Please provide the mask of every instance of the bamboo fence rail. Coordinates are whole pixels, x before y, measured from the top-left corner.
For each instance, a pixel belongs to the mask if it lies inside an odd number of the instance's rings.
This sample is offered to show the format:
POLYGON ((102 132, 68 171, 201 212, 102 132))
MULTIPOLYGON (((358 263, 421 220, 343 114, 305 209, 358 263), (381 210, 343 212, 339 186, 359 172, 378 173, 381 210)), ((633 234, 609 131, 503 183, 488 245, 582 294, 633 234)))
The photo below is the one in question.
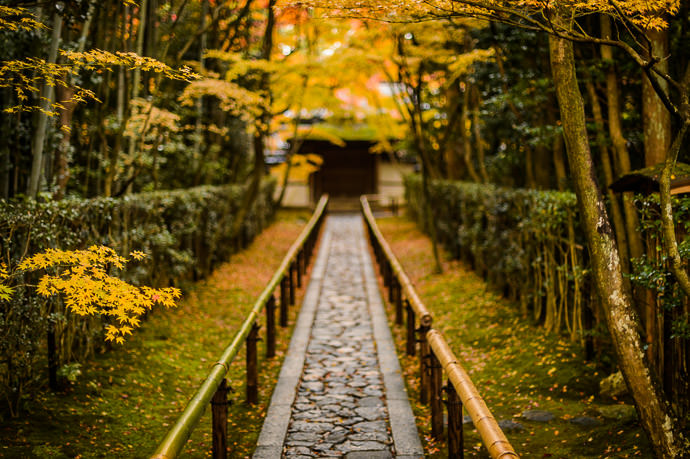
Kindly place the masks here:
POLYGON ((440 331, 432 328, 432 316, 417 295, 411 282, 379 230, 366 197, 362 196, 361 200, 362 210, 372 247, 383 278, 384 286, 388 288, 389 300, 396 307, 396 323, 402 325, 402 304, 407 305, 407 343, 406 350, 409 355, 415 355, 416 342, 420 343, 420 402, 429 403, 431 408, 431 428, 433 437, 440 438, 443 433, 443 425, 442 372, 445 371, 448 377, 446 404, 448 412, 448 449, 449 457, 456 458, 463 457, 462 410, 463 405, 470 416, 492 458, 497 459, 515 458, 519 457, 507 439, 468 375, 455 356, 440 331), (419 328, 415 327, 415 316, 419 316, 419 328))
POLYGON ((267 343, 266 350, 267 358, 275 357, 275 308, 276 304, 275 291, 280 288, 280 326, 287 326, 288 316, 288 304, 295 304, 295 289, 300 286, 315 247, 319 232, 326 215, 328 196, 322 196, 310 220, 300 235, 290 248, 272 278, 255 303, 242 325, 211 370, 176 422, 170 429, 153 454, 151 459, 168 459, 178 457, 209 403, 213 405, 213 458, 227 458, 226 436, 227 430, 227 393, 228 389, 225 378, 230 365, 239 352, 243 342, 247 344, 247 389, 246 398, 248 403, 257 403, 258 393, 258 386, 256 341, 258 340, 258 321, 263 308, 266 312, 267 343))

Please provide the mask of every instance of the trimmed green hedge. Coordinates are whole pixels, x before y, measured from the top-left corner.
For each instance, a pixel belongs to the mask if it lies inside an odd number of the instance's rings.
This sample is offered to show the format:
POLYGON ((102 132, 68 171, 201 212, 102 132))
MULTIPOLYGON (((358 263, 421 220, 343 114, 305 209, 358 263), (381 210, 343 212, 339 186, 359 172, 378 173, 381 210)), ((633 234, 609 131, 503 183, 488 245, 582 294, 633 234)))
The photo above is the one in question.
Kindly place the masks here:
MULTIPOLYGON (((430 184, 431 206, 439 242, 456 257, 467 262, 501 292, 518 302, 524 314, 530 312, 550 331, 567 330, 574 339, 582 339, 584 313, 593 306, 594 295, 589 286, 588 265, 582 232, 579 226, 578 211, 575 195, 571 193, 502 188, 494 185, 445 181, 435 181, 430 184)), ((410 214, 426 232, 421 211, 423 205, 422 180, 418 175, 412 175, 405 178, 406 197, 410 214)))
MULTIPOLYGON (((609 337, 589 274, 590 270, 583 232, 580 226, 576 198, 573 193, 502 188, 491 185, 459 182, 435 181, 430 184, 431 209, 439 241, 455 256, 467 262, 505 295, 517 301, 525 314, 532 312, 548 331, 568 331, 571 337, 588 343, 586 355, 591 358, 595 347, 601 363, 609 363, 609 337)), ((690 303, 669 268, 663 248, 658 194, 636 199, 646 256, 632 260, 633 273, 625 273, 631 281, 644 325, 651 363, 664 382, 664 389, 680 417, 687 417, 690 412, 690 387, 687 383, 690 360, 690 303), (652 314, 644 313, 647 306, 652 306, 652 314)), ((679 251, 687 269, 690 264, 690 194, 672 197, 679 251)), ((405 182, 408 208, 412 216, 426 232, 422 211, 424 204, 422 182, 420 176, 407 176, 405 182)))
MULTIPOLYGON (((94 244, 106 245, 125 255, 134 250, 139 250, 149 255, 146 262, 132 265, 121 277, 134 284, 158 287, 178 285, 182 280, 203 278, 217 265, 250 241, 266 226, 274 212, 272 200, 275 180, 265 182, 238 235, 228 234, 247 188, 234 185, 138 194, 117 199, 69 200, 45 202, 27 201, 0 202, 0 247, 3 262, 12 267, 25 256, 50 248, 69 250, 85 248, 94 244)), ((101 320, 77 318, 63 307, 59 299, 47 300, 37 297, 35 289, 19 287, 11 301, 0 302, 0 391, 12 410, 16 410, 22 398, 45 382, 47 363, 46 337, 49 330, 54 329, 58 362, 63 374, 70 371, 69 363, 85 359, 103 345, 103 324, 101 320)), ((25 278, 24 283, 35 284, 37 279, 25 278)))

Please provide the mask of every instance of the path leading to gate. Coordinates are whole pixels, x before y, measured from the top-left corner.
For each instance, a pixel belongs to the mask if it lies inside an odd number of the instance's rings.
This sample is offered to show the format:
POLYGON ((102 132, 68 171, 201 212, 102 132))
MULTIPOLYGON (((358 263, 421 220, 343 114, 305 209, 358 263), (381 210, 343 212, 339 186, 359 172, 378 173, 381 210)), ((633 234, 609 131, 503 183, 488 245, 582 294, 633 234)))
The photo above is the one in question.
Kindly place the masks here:
POLYGON ((254 455, 255 459, 326 457, 365 458, 423 458, 423 452, 403 381, 370 257, 366 245, 363 224, 359 215, 330 215, 327 220, 321 246, 293 335, 254 455))

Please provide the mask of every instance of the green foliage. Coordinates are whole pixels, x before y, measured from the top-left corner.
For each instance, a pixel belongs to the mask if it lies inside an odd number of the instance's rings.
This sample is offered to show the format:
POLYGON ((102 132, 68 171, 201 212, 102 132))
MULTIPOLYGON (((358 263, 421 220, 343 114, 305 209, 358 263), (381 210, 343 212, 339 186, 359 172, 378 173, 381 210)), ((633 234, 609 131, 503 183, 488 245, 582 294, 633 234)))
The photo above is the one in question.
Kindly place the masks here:
MULTIPOLYGON (((26 257, 49 249, 80 250, 95 245, 107 246, 121 253, 142 252, 148 254, 150 260, 125 273, 110 265, 108 274, 117 276, 134 285, 147 285, 155 288, 174 286, 187 279, 205 277, 219 263, 261 231, 273 213, 272 196, 275 183, 268 180, 238 234, 229 234, 233 217, 246 190, 240 186, 199 187, 191 189, 130 195, 120 199, 67 200, 44 202, 16 200, 0 202, 0 252, 4 258, 3 274, 15 272, 15 268, 26 257)), ((45 339, 48 328, 54 327, 59 365, 81 360, 92 354, 102 345, 106 327, 110 324, 107 317, 81 319, 56 296, 47 300, 38 296, 36 289, 26 286, 38 283, 38 275, 30 273, 12 278, 8 287, 15 290, 10 301, 0 301, 0 392, 14 411, 22 398, 45 380, 44 370, 47 366, 45 339)), ((57 275, 55 268, 48 268, 47 273, 57 275)))
MULTIPOLYGON (((593 331, 583 330, 582 315, 584 307, 596 308, 597 303, 590 285, 588 256, 578 218, 577 204, 574 193, 517 189, 461 182, 437 181, 431 184, 431 200, 439 239, 453 255, 469 262, 500 291, 519 301, 523 312, 532 311, 536 320, 543 322, 547 330, 567 330, 573 338, 582 338, 593 331)), ((642 231, 649 253, 633 262, 633 271, 629 276, 633 284, 652 290, 655 294, 658 314, 669 313, 672 321, 670 339, 690 338, 690 318, 688 314, 688 302, 669 269, 669 262, 664 256, 658 195, 638 198, 642 231)), ((685 261, 690 260, 690 197, 676 197, 672 199, 681 256, 685 261)), ((406 180, 406 192, 410 213, 422 225, 421 206, 423 202, 420 177, 410 175, 406 180)))
MULTIPOLYGON (((435 327, 442 331, 451 348, 467 371, 495 418, 499 420, 511 419, 522 423, 524 430, 505 431, 507 438, 523 458, 550 457, 576 459, 611 457, 651 457, 651 450, 639 423, 627 420, 608 420, 602 414, 628 399, 612 401, 606 397, 599 397, 599 381, 607 374, 600 371, 599 362, 585 362, 581 346, 558 334, 545 334, 541 327, 526 322, 513 303, 491 291, 483 280, 463 263, 445 259, 443 273, 435 273, 430 240, 417 230, 414 223, 405 218, 377 218, 378 226, 413 283, 422 301, 430 310, 434 318, 435 327), (532 409, 546 410, 558 414, 557 419, 541 425, 520 418, 522 411, 532 409), (601 423, 585 428, 575 424, 571 419, 583 416, 598 418, 601 423)), ((430 406, 420 403, 412 403, 425 450, 425 458, 448 458, 444 442, 430 436, 430 406)), ((418 400, 419 384, 418 359, 405 355, 405 327, 395 326, 392 331, 396 341, 411 400, 418 400)), ((482 441, 476 429, 465 429, 464 445, 474 445, 474 450, 466 446, 466 457, 490 457, 480 445, 482 441)), ((394 313, 394 305, 388 303, 390 318, 394 313)))
MULTIPOLYGON (((140 458, 153 451, 206 376, 210 365, 218 359, 220 351, 231 333, 239 327, 310 216, 310 212, 278 210, 271 226, 264 230, 247 249, 233 255, 228 263, 223 263, 208 278, 185 287, 185 294, 177 308, 150 316, 145 325, 123 345, 98 355, 82 366, 75 383, 68 383, 69 395, 47 391, 32 399, 19 419, 4 418, 0 432, 0 454, 10 458, 40 458, 55 457, 92 459, 106 456, 116 458, 140 458), (43 445, 52 445, 50 452, 43 445)), ((277 358, 263 360, 265 340, 259 341, 260 371, 260 404, 250 407, 243 403, 244 395, 241 384, 245 376, 245 359, 236 359, 230 367, 228 376, 235 390, 229 396, 228 436, 229 458, 251 457, 289 341, 289 333, 280 331, 277 336, 277 358)), ((192 458, 208 457, 211 446, 211 410, 207 409, 199 427, 193 431, 183 455, 192 458)), ((290 324, 294 324, 297 308, 290 308, 290 324)), ((67 379, 69 373, 66 367, 62 372, 67 379)))
MULTIPOLYGON (((630 278, 633 283, 656 292, 657 311, 666 311, 670 316, 672 321, 671 330, 671 338, 677 338, 690 339, 689 302, 669 268, 669 263, 663 249, 663 232, 661 228, 659 198, 656 193, 648 197, 638 197, 637 204, 640 213, 642 230, 647 242, 648 252, 643 257, 633 260, 633 271, 630 278)), ((678 246, 681 258, 686 264, 686 270, 690 259, 690 195, 672 196, 673 217, 676 223, 678 246)))
MULTIPOLYGON (((585 307, 591 307, 594 301, 593 293, 588 286, 588 267, 578 220, 576 199, 573 193, 503 188, 495 186, 461 182, 437 181, 431 184, 431 199, 439 240, 452 254, 469 262, 499 290, 520 303, 523 314, 532 311, 536 320, 542 322, 548 331, 568 330, 573 339, 583 339, 582 315, 585 307)), ((408 176, 405 183, 410 213, 420 223, 422 197, 421 178, 417 176, 408 176)))

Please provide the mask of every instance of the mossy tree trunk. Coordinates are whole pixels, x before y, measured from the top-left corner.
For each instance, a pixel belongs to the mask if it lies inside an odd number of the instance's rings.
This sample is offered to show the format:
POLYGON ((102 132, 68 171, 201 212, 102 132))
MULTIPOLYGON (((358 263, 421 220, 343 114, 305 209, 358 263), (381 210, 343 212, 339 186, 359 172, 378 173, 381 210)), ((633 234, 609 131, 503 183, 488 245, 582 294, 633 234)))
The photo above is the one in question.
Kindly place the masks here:
MULTIPOLYGON (((572 42, 552 35, 549 40, 552 71, 561 113, 570 169, 581 212, 582 223, 589 249, 595 285, 604 309, 621 370, 635 400, 640 420, 652 443, 658 456, 669 458, 687 457, 689 450, 678 423, 646 359, 640 332, 640 321, 632 303, 631 295, 623 279, 619 255, 602 194, 598 186, 587 134, 583 99, 578 86, 572 42)), ((555 11, 552 18, 560 27, 571 25, 555 11)))
MULTIPOLYGON (((259 80, 259 92, 265 95, 266 101, 261 113, 255 123, 255 132, 253 136, 253 147, 254 151, 253 170, 246 195, 233 221, 231 234, 238 235, 253 203, 258 197, 261 186, 261 181, 265 174, 265 162, 264 151, 269 133, 271 118, 271 99, 270 78, 267 72, 263 72, 259 80)), ((262 41, 261 58, 266 61, 270 60, 273 47, 273 35, 275 27, 275 6, 276 0, 269 0, 267 7, 267 14, 266 27, 262 41)))

